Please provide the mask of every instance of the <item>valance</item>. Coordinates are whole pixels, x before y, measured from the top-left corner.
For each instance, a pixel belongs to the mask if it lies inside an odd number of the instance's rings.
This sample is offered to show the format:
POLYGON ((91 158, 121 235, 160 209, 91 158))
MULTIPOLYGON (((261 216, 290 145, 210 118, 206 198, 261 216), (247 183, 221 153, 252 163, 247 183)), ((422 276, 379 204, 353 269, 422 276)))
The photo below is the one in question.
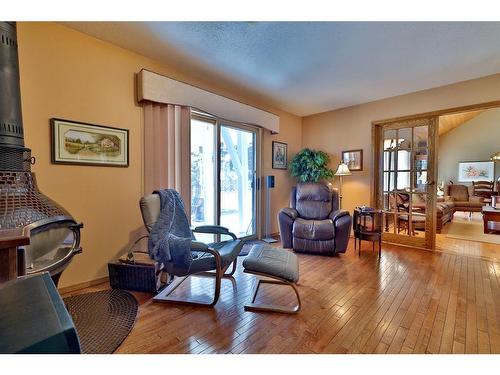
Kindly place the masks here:
POLYGON ((170 78, 144 69, 137 74, 137 89, 138 101, 149 101, 159 103, 187 106, 203 111, 218 117, 233 121, 256 125, 267 129, 274 133, 279 133, 279 116, 274 114, 237 101, 170 78))

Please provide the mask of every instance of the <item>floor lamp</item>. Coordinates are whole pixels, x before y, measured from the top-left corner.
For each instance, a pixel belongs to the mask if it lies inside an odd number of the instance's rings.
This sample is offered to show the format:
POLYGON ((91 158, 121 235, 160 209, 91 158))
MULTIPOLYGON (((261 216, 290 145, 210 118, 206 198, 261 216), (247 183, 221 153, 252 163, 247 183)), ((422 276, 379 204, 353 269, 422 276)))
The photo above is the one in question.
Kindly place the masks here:
POLYGON ((349 176, 352 174, 349 169, 347 165, 344 163, 340 163, 337 170, 335 174, 336 177, 337 175, 340 179, 339 192, 339 200, 340 202, 339 207, 341 210, 342 206, 342 191, 343 177, 345 176, 349 176))

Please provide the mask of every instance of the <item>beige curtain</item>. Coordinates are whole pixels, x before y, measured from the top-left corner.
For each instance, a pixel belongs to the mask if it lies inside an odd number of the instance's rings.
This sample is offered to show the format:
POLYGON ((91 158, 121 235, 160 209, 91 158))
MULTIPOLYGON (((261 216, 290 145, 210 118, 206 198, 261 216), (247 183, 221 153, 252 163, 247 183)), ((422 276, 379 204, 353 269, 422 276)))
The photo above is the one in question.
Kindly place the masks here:
POLYGON ((191 175, 190 144, 190 107, 158 103, 143 101, 145 133, 145 159, 144 178, 145 194, 149 194, 155 190, 169 188, 176 189, 181 195, 185 203, 186 212, 190 218, 191 175))

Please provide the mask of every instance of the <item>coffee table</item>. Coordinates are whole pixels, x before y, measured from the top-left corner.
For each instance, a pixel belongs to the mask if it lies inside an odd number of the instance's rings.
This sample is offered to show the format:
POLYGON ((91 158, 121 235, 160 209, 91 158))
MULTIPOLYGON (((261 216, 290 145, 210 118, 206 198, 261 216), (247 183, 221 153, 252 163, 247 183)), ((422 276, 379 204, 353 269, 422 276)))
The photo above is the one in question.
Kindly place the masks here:
POLYGON ((482 209, 483 218, 484 234, 500 234, 500 209, 495 208, 491 206, 483 206, 482 209))

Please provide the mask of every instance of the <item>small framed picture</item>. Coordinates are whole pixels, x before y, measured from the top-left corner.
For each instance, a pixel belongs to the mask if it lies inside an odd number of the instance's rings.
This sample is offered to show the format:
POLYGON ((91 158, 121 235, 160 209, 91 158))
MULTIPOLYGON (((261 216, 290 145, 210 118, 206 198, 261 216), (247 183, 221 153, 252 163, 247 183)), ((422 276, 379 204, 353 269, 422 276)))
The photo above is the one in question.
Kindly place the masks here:
POLYGON ((469 161, 467 162, 459 162, 458 181, 463 182, 493 181, 495 176, 494 172, 495 166, 493 161, 469 161))
POLYGON ((363 169, 363 152, 362 148, 357 150, 352 150, 342 151, 342 160, 348 167, 350 171, 362 171, 363 169))
POLYGON ((51 136, 52 140, 51 155, 52 162, 56 164, 65 164, 120 167, 128 167, 129 163, 129 131, 126 129, 122 129, 67 120, 61 119, 53 118, 50 120, 51 128, 51 136))
POLYGON ((274 141, 272 143, 272 168, 275 169, 287 169, 287 145, 288 144, 280 142, 274 141))

